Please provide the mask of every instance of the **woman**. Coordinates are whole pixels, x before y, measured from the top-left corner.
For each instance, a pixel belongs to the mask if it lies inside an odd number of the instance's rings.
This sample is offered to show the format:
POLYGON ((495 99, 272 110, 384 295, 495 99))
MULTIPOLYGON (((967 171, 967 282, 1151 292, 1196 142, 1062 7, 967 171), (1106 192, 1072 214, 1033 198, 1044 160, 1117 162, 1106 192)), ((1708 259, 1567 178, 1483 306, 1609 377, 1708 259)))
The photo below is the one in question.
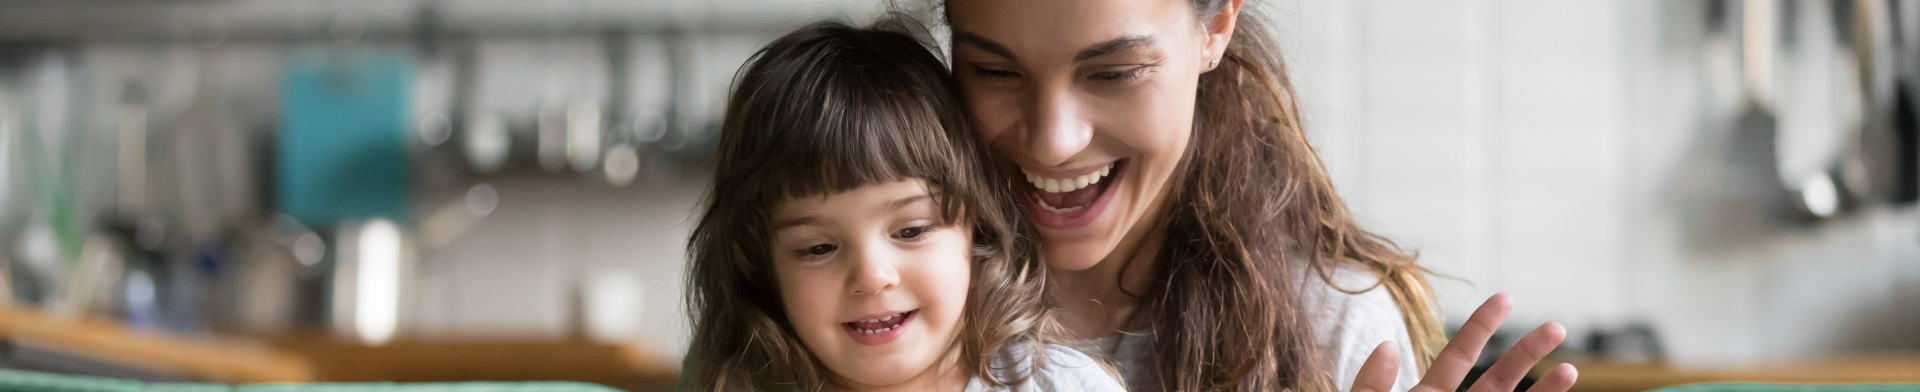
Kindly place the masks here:
MULTIPOLYGON (((1114 358, 1134 391, 1181 390, 1454 390, 1512 305, 1504 294, 1489 299, 1443 351, 1440 318, 1420 266, 1388 240, 1358 226, 1348 214, 1300 127, 1293 90, 1270 30, 1238 0, 947 0, 943 8, 951 30, 953 72, 983 138, 1019 167, 1032 186, 1020 190, 1041 235, 1051 272, 1050 295, 1061 307, 1060 318, 1087 350, 1114 358)), ((1550 322, 1526 336, 1473 387, 1474 391, 1506 391, 1565 336, 1560 325, 1550 322)), ((1535 384, 1534 391, 1564 391, 1574 383, 1574 368, 1564 364, 1535 384)))

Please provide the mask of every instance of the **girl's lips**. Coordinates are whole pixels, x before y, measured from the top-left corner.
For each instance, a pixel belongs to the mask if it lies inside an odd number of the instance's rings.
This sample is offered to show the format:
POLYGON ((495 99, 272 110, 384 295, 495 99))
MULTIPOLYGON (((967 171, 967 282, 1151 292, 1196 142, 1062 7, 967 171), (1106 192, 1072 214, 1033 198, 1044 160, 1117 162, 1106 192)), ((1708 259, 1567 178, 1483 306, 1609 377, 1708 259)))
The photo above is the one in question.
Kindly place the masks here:
POLYGON ((1126 165, 1124 159, 1114 165, 1111 173, 1099 185, 1094 185, 1100 192, 1092 202, 1082 208, 1061 211, 1057 209, 1051 210, 1039 204, 1044 202, 1039 194, 1041 190, 1029 188, 1027 196, 1022 201, 1034 223, 1041 228, 1070 229, 1086 226, 1099 217, 1116 191, 1118 182, 1124 178, 1126 165))
MULTIPOLYGON (((906 332, 906 328, 910 326, 917 316, 918 310, 899 313, 892 319, 875 322, 859 321, 841 323, 843 330, 857 343, 869 346, 877 346, 889 343, 897 339, 906 332)), ((888 316, 883 316, 869 319, 880 319, 888 316)))

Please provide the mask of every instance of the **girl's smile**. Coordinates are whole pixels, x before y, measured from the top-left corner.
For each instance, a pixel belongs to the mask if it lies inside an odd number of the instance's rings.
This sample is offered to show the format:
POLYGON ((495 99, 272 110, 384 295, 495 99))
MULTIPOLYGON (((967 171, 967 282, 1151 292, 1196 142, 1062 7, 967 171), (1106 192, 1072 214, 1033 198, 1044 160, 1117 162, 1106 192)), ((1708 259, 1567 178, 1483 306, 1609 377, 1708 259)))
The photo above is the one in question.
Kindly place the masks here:
POLYGON ((906 333, 917 309, 912 311, 885 313, 884 315, 874 316, 841 324, 852 339, 861 344, 871 346, 877 346, 889 343, 906 333))

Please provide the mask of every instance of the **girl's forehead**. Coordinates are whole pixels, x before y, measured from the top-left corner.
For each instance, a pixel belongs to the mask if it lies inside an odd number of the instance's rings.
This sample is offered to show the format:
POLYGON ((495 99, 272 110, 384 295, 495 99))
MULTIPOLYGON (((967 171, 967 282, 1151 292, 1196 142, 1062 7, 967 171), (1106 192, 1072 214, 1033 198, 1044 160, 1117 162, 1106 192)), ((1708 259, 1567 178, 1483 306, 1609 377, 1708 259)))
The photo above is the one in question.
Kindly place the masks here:
POLYGON ((900 211, 924 203, 931 205, 932 197, 927 181, 917 178, 885 183, 868 185, 842 192, 786 199, 777 203, 772 214, 772 227, 774 231, 798 225, 837 220, 847 217, 900 211))

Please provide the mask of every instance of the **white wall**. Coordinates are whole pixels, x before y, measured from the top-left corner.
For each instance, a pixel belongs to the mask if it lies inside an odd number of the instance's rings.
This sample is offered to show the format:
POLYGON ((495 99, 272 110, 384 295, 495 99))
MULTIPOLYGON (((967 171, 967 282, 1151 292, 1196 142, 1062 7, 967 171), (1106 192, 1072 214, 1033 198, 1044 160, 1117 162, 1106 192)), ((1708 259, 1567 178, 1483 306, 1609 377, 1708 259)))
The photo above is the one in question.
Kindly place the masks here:
MULTIPOLYGON (((1778 358, 1855 348, 1920 347, 1920 250, 1920 213, 1909 207, 1877 207, 1809 229, 1767 227, 1740 186, 1730 147, 1734 100, 1725 65, 1703 55, 1698 2, 1657 1, 1387 0, 1285 1, 1270 3, 1301 87, 1310 131, 1351 207, 1371 226, 1419 251, 1426 267, 1461 280, 1436 279, 1448 315, 1458 321, 1489 294, 1510 291, 1519 301, 1514 323, 1565 322, 1573 334, 1641 319, 1659 327, 1674 357, 1687 362, 1778 358)), ((685 350, 686 324, 679 300, 684 240, 704 179, 654 173, 632 188, 613 188, 577 178, 511 176, 491 179, 500 190, 500 208, 469 235, 424 260, 416 335, 562 335, 568 334, 571 294, 587 276, 624 275, 641 281, 642 341, 669 357, 685 350)), ((481 53, 502 58, 486 71, 479 105, 503 111, 530 110, 575 96, 605 94, 591 61, 552 61, 594 57, 592 43, 544 41, 489 43, 481 53)), ((582 3, 532 11, 525 2, 456 2, 451 19, 479 20, 532 12, 632 15, 769 15, 798 20, 850 6, 858 16, 869 1, 760 0, 722 2, 582 3)), ((191 46, 163 50, 129 44, 91 49, 90 65, 110 74, 147 79, 192 74, 191 46)), ((233 90, 236 100, 273 96, 273 48, 235 48, 226 56, 259 69, 236 67, 229 77, 258 86, 233 90)), ((708 81, 723 80, 757 43, 752 36, 697 46, 708 81)), ((230 14, 303 21, 326 16, 326 12, 238 1, 230 14)), ((412 7, 339 3, 368 10, 370 20, 394 19, 412 7)), ((48 17, 28 8, 0 19, 16 27, 48 17)), ((120 79, 102 76, 97 98, 110 102, 120 79)), ((160 107, 181 86, 153 86, 160 107)), ((711 102, 715 97, 659 97, 711 102)))
POLYGON ((1518 301, 1515 323, 1564 322, 1573 335, 1636 320, 1651 322, 1664 337, 1672 356, 1684 362, 1773 359, 1850 349, 1920 348, 1911 331, 1920 330, 1920 243, 1920 218, 1911 207, 1876 207, 1811 228, 1770 227, 1740 180, 1743 169, 1732 151, 1735 92, 1729 66, 1706 54, 1701 2, 1633 1, 1462 1, 1365 0, 1332 2, 1280 1, 1276 13, 1295 64, 1311 131, 1351 207, 1374 227, 1420 251, 1426 267, 1466 281, 1436 280, 1446 311, 1456 324, 1492 292, 1511 292, 1518 301))

